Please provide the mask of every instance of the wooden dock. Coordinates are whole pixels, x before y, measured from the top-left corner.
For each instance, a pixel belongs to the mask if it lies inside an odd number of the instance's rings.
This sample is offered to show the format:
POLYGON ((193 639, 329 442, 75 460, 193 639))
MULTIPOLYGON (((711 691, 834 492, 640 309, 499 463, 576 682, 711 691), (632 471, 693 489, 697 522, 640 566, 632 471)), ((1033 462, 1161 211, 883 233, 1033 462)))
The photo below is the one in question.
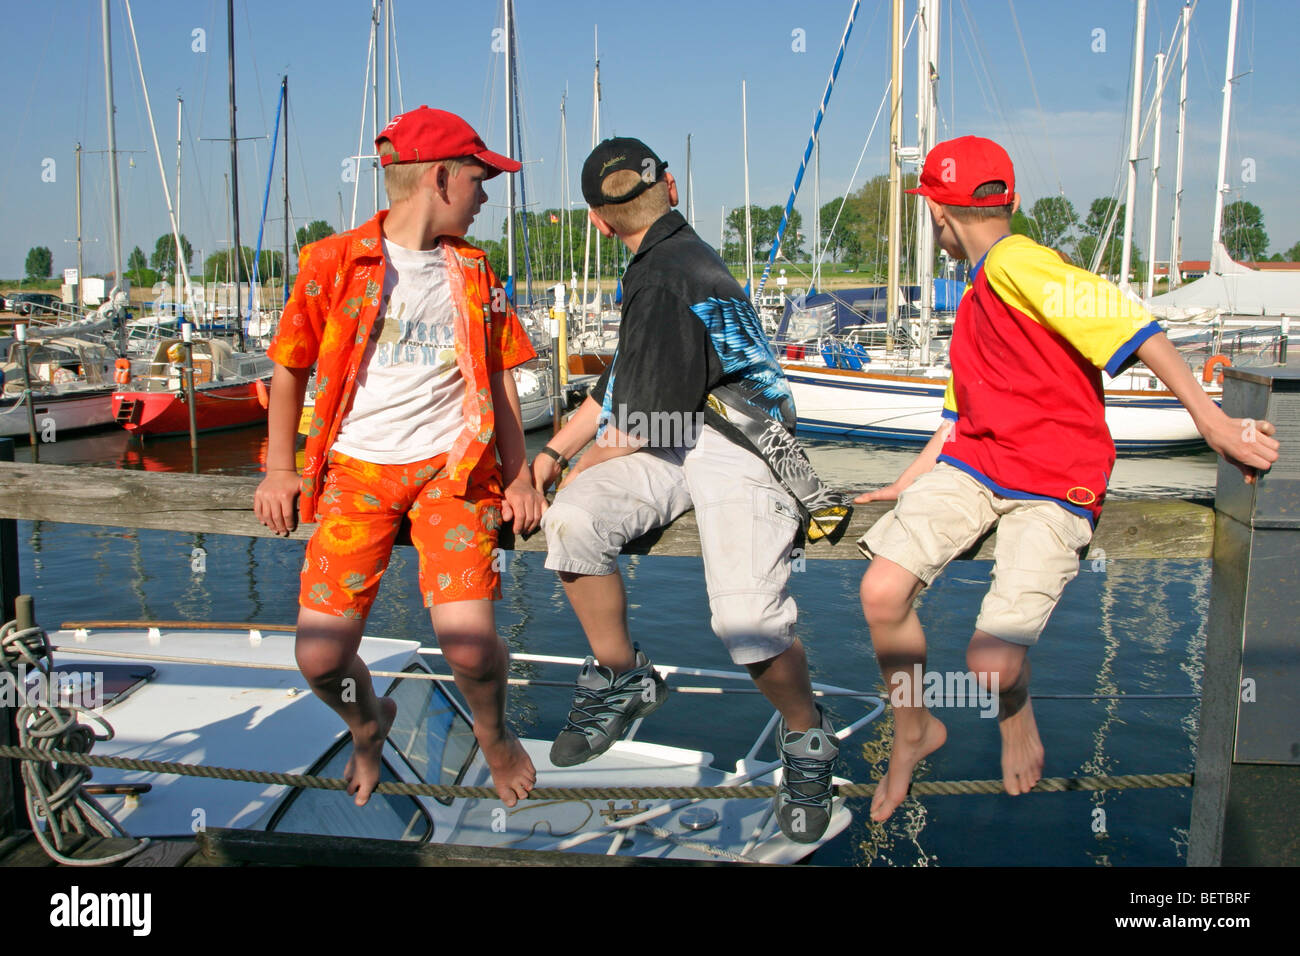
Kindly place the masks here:
MULTIPOLYGON (((1300 627, 1300 418, 1300 370, 1228 368, 1224 410, 1234 417, 1268 419, 1277 425, 1283 458, 1253 485, 1244 485, 1235 469, 1221 462, 1216 501, 1115 501, 1108 503, 1084 558, 1113 560, 1212 559, 1213 571, 1188 860, 1191 865, 1295 865, 1300 863, 1300 839, 1293 821, 1300 812, 1300 627)), ((252 498, 259 479, 12 463, 12 443, 0 439, 0 612, 11 621, 18 592, 16 519, 251 537, 275 537, 252 514, 252 498)), ((298 862, 422 866, 549 865, 600 861, 600 865, 647 865, 647 861, 559 854, 554 860, 525 852, 233 831, 208 831, 191 840, 162 841, 144 853, 134 866, 284 865, 298 862)), ((25 826, 17 761, 0 761, 0 864, 28 865, 40 851, 25 826)), ((864 560, 855 542, 891 505, 875 504, 857 508, 838 539, 805 544, 802 559, 864 560)), ((700 548, 694 517, 690 512, 669 526, 628 544, 626 554, 699 556, 700 548)), ((544 552, 543 534, 519 540, 503 529, 501 548, 544 552)), ((0 708, 0 744, 16 743, 12 710, 0 708)), ((990 534, 961 558, 992 560, 996 534, 990 534)), ((80 851, 100 856, 110 846, 91 842, 80 851)), ((305 540, 314 528, 300 526, 290 537, 305 540)))

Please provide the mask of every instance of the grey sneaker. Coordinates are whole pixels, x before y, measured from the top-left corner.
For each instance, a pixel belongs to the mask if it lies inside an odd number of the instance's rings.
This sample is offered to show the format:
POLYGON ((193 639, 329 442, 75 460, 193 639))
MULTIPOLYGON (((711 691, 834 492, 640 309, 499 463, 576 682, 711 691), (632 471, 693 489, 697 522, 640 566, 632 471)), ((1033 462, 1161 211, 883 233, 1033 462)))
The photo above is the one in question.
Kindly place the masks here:
POLYGON ((550 751, 550 761, 557 767, 574 766, 595 758, 610 748, 621 737, 632 722, 653 712, 662 705, 668 693, 667 685, 642 652, 636 647, 635 667, 615 678, 609 668, 599 666, 591 656, 587 658, 577 679, 574 701, 564 728, 557 737, 550 751))
POLYGON ((783 765, 782 781, 775 802, 776 817, 785 836, 796 843, 814 843, 822 836, 830 822, 832 803, 832 773, 839 751, 838 742, 831 725, 819 706, 823 726, 801 733, 789 732, 783 719, 780 723, 778 733, 779 748, 783 765))

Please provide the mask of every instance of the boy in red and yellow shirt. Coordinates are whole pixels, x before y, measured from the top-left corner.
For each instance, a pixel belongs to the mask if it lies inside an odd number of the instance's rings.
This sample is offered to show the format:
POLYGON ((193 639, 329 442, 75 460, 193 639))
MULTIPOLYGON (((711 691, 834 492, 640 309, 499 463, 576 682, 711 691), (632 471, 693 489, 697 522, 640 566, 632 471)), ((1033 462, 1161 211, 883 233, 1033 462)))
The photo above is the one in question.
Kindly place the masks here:
POLYGON ((943 423, 919 456, 891 486, 859 496, 855 502, 899 501, 858 543, 873 560, 861 583, 861 599, 879 664, 891 693, 895 722, 889 768, 872 798, 871 818, 882 822, 905 799, 915 764, 946 741, 945 726, 925 709, 917 679, 925 668, 926 643, 913 601, 947 564, 997 525, 995 568, 966 656, 984 694, 997 694, 1004 787, 1012 795, 1029 791, 1041 778, 1044 756, 1030 704, 1028 649, 1036 642, 1065 586, 1077 574, 1079 551, 1091 541, 1116 454, 1105 420, 1101 369, 1114 376, 1139 359, 1179 398, 1210 447, 1238 465, 1247 481, 1278 458, 1271 423, 1229 419, 1205 393, 1152 317, 1111 285, 1025 237, 1010 235, 1010 218, 1019 204, 1011 159, 996 142, 969 136, 939 144, 927 155, 916 193, 925 196, 937 242, 950 256, 972 262, 971 287, 959 304, 949 353, 952 368, 943 423))
POLYGON ((501 172, 518 172, 521 163, 490 151, 469 125, 455 114, 423 107, 395 117, 376 139, 391 207, 356 229, 302 249, 298 279, 268 353, 276 363, 271 386, 267 475, 255 494, 258 519, 280 534, 294 529, 297 520, 320 522, 308 546, 301 579, 296 656, 313 690, 348 723, 355 749, 345 773, 358 806, 365 804, 379 780, 381 748, 397 710, 393 700, 377 697, 357 648, 403 517, 408 517, 419 560, 420 587, 442 650, 474 715, 474 731, 502 800, 511 807, 535 784, 535 770, 523 747, 505 727, 507 651, 495 628, 492 601, 501 597, 494 553, 501 522, 511 521, 516 532, 534 531, 546 506, 527 469, 518 396, 510 370, 535 354, 483 252, 463 240, 486 195, 481 182, 501 172), (317 368, 317 391, 301 480, 294 465, 296 431, 311 367, 317 368))

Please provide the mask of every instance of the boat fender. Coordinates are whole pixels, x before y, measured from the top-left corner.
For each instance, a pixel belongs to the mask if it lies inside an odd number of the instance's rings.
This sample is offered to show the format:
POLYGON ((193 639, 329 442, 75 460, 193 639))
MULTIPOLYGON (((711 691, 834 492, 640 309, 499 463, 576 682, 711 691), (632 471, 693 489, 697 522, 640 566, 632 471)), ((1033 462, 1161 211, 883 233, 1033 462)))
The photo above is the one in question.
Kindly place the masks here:
POLYGON ((1208 384, 1213 380, 1221 385, 1223 379, 1222 368, 1232 365, 1229 357, 1222 354, 1217 354, 1210 357, 1204 364, 1202 375, 1202 382, 1208 384))
POLYGON ((124 385, 129 384, 131 379, 130 360, 126 358, 118 358, 115 362, 114 383, 124 385))
POLYGON ((260 405, 263 409, 267 409, 269 405, 269 392, 264 381, 258 379, 255 383, 255 388, 258 401, 260 405))

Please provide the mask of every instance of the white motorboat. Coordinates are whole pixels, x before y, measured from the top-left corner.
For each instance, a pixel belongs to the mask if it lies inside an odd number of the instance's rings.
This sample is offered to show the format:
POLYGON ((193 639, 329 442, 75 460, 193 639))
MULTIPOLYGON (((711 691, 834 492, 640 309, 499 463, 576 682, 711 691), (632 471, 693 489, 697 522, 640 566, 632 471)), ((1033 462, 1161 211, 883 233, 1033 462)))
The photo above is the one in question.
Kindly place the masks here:
MULTIPOLYGON (((847 828, 852 815, 837 797, 829 828, 817 844, 796 844, 782 835, 772 814, 772 798, 667 801, 527 800, 508 810, 499 800, 411 797, 377 793, 364 808, 357 808, 344 792, 96 768, 93 783, 101 805, 132 836, 185 836, 203 826, 414 841, 699 860, 795 863, 847 828)), ((50 635, 57 672, 80 673, 82 699, 113 726, 114 737, 96 744, 93 754, 340 777, 353 747, 336 716, 306 688, 294 660, 292 628, 119 623, 69 625, 50 635)), ((381 691, 398 703, 397 717, 384 749, 382 781, 490 787, 490 774, 473 737, 469 716, 450 682, 434 677, 430 665, 440 654, 413 641, 365 637, 359 649, 381 691)), ((758 759, 776 724, 775 713, 731 770, 719 769, 710 753, 637 740, 640 721, 602 757, 578 767, 556 768, 549 762, 549 740, 523 740, 538 771, 538 787, 709 786, 771 783, 780 763, 758 759)), ((681 706, 725 707, 716 686, 694 695, 680 682, 739 682, 752 692, 748 674, 657 665, 681 706)), ((838 731, 841 741, 878 716, 885 706, 879 698, 816 684, 815 689, 833 694, 862 715, 838 731)), ((582 665, 577 658, 519 654, 513 660, 573 669, 582 665)))

